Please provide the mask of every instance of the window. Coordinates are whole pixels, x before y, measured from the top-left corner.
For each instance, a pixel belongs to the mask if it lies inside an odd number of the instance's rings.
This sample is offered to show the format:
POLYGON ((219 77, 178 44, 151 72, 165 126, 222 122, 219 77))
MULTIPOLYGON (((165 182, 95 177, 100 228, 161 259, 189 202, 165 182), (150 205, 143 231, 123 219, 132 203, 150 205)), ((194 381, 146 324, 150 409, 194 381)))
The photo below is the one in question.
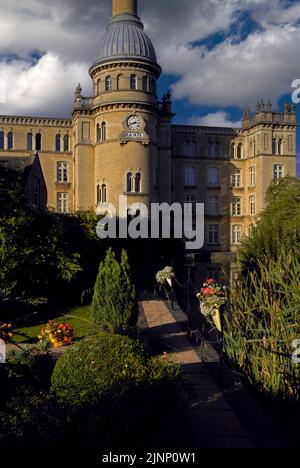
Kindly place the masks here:
POLYGON ((33 183, 33 202, 36 208, 40 206, 40 181, 39 179, 35 177, 33 183))
POLYGON ((232 216, 241 216, 242 214, 242 199, 239 197, 235 197, 232 203, 232 216))
POLYGON ((216 142, 218 143, 209 142, 209 158, 214 159, 218 159, 220 155, 220 143, 216 142))
POLYGON ((240 225, 233 225, 232 228, 232 244, 234 245, 238 245, 241 243, 242 237, 242 226, 240 225))
POLYGON ((101 79, 99 79, 97 83, 97 94, 99 95, 101 92, 101 79))
POLYGON ((137 173, 135 176, 135 192, 137 193, 141 193, 141 173, 137 173))
POLYGON ((61 135, 59 134, 57 134, 55 140, 55 150, 56 152, 60 152, 61 150, 61 135))
POLYGON ((196 141, 192 142, 191 141, 190 148, 190 156, 193 158, 197 157, 197 145, 196 141))
POLYGON ((130 173, 127 173, 126 180, 126 192, 129 193, 133 191, 133 176, 132 172, 128 172, 130 173))
POLYGON ((57 211, 60 213, 67 213, 69 210, 69 194, 67 193, 57 193, 57 211))
POLYGON ((284 166, 282 165, 274 165, 274 178, 275 180, 279 180, 283 178, 284 176, 284 166))
POLYGON ((215 195, 211 195, 213 196, 209 196, 208 199, 207 214, 210 216, 219 216, 220 212, 220 197, 215 195))
POLYGON ((103 185, 98 184, 97 187, 97 204, 103 203, 107 203, 107 187, 105 183, 101 184, 103 185))
POLYGON ((100 124, 97 124, 96 131, 96 141, 99 142, 101 141, 101 128, 100 124))
POLYGON ((282 155, 283 153, 283 146, 281 138, 278 142, 278 155, 282 155))
POLYGON ((104 122, 102 122, 101 127, 101 141, 106 141, 107 134, 106 129, 106 123, 104 122))
POLYGON ((254 216, 255 214, 256 216, 256 197, 254 195, 249 197, 249 201, 250 215, 254 216))
POLYGON ((133 90, 137 90, 137 76, 133 74, 132 76, 131 74, 130 81, 130 89, 133 90))
POLYGON ((272 141, 272 152, 274 155, 278 155, 278 144, 277 139, 274 138, 272 141))
POLYGON ((68 163, 66 162, 58 162, 57 165, 57 182, 60 183, 67 183, 68 181, 68 163))
POLYGON ((159 170, 157 166, 155 166, 154 171, 154 185, 156 188, 159 184, 159 170))
POLYGON ((117 81, 117 89, 120 90, 121 88, 123 76, 121 73, 119 76, 118 74, 117 81))
POLYGON ((149 92, 149 78, 148 76, 144 76, 143 79, 143 91, 145 92, 149 92))
POLYGON ((248 237, 251 238, 253 237, 255 227, 252 223, 250 226, 249 224, 248 231, 248 237))
POLYGON ((194 195, 189 195, 185 197, 185 202, 187 205, 187 214, 190 215, 195 215, 196 213, 196 196, 194 195))
MULTIPOLYGON (((241 143, 237 146, 236 159, 241 160, 239 159, 243 159, 243 157, 242 144, 241 143)), ((254 143, 255 145, 255 142, 254 143)))
POLYGON ((14 146, 14 139, 13 132, 10 131, 8 134, 8 150, 12 150, 14 146))
POLYGON ((235 145, 233 142, 231 145, 231 159, 235 159, 235 145))
POLYGON ((212 167, 208 169, 208 186, 211 187, 219 187, 220 185, 220 169, 216 167, 212 167))
POLYGON ((32 133, 28 133, 27 136, 27 151, 32 151, 33 147, 33 137, 32 133))
POLYGON ((5 138, 4 133, 2 130, 0 133, 0 149, 4 149, 5 142, 5 138))
POLYGON ((156 94, 156 90, 157 92, 156 87, 156 81, 153 77, 151 80, 151 91, 155 96, 156 94))
POLYGON ((241 171, 240 169, 236 169, 232 176, 232 187, 236 188, 240 188, 242 185, 242 176, 241 171))
POLYGON ((185 187, 196 187, 197 183, 197 177, 196 168, 194 167, 189 166, 184 168, 184 183, 185 187))
POLYGON ((112 78, 113 77, 109 76, 107 78, 106 76, 105 83, 105 91, 107 91, 107 92, 112 90, 112 78))
POLYGON ((40 133, 37 133, 35 139, 35 145, 36 151, 41 151, 42 147, 42 137, 40 133))
POLYGON ((189 157, 190 153, 190 145, 188 141, 184 141, 183 146, 183 153, 184 157, 189 157))
POLYGON ((209 245, 217 245, 219 244, 220 230, 220 226, 217 224, 210 224, 208 227, 208 238, 207 240, 209 245))
POLYGON ((255 166, 251 166, 249 169, 249 177, 250 187, 255 187, 256 185, 256 168, 255 166))
POLYGON ((64 137, 64 152, 69 152, 69 136, 67 133, 64 137))
POLYGON ((255 139, 250 142, 251 151, 251 155, 254 156, 256 155, 256 141, 255 139))

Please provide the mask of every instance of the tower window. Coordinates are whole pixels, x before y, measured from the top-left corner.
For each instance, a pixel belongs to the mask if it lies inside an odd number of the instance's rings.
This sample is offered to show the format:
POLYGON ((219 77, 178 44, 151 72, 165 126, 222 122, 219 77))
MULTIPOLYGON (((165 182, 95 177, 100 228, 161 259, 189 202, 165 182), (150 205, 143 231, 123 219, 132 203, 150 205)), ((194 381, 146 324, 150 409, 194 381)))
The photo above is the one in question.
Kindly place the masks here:
POLYGON ((27 136, 27 151, 32 151, 33 147, 33 137, 32 133, 28 133, 27 136))
POLYGON ((121 73, 119 76, 118 74, 117 81, 117 89, 120 90, 121 88, 123 76, 121 73))
POLYGON ((58 162, 57 165, 57 182, 60 183, 67 183, 68 181, 68 163, 66 162, 58 162))
POLYGON ((5 140, 4 133, 2 130, 0 133, 0 149, 4 149, 4 144, 5 140))
POLYGON ((137 90, 137 77, 134 73, 132 76, 131 74, 130 81, 130 89, 133 90, 137 90))
POLYGON ((100 124, 97 124, 96 131, 97 134, 96 137, 98 144, 101 140, 101 128, 100 124))
POLYGON ((235 145, 233 142, 231 145, 231 159, 235 159, 235 145))
POLYGON ((55 140, 55 150, 56 152, 60 152, 61 150, 61 135, 59 134, 57 134, 55 140))
POLYGON ((109 76, 107 78, 106 76, 105 83, 105 91, 107 91, 107 92, 112 90, 112 78, 113 77, 109 76))
POLYGON ((64 152, 68 152, 69 150, 69 136, 67 133, 64 137, 64 152))
POLYGON ((107 135, 107 130, 106 132, 107 127, 106 126, 106 122, 102 122, 101 127, 101 141, 106 141, 107 135))
POLYGON ((284 166, 282 165, 274 165, 274 178, 275 180, 279 180, 283 178, 284 176, 284 166))
POLYGON ((97 94, 99 95, 101 92, 101 79, 99 79, 97 83, 97 94))
POLYGON ((135 176, 135 191, 136 193, 140 193, 141 191, 141 173, 137 173, 135 176))
POLYGON ((97 187, 97 204, 102 203, 106 203, 107 201, 107 187, 105 183, 101 184, 103 185, 98 184, 97 187))
POLYGON ((145 92, 149 92, 149 78, 146 74, 143 78, 143 91, 145 92))
POLYGON ((40 133, 37 133, 35 139, 35 143, 36 151, 41 151, 42 147, 42 137, 40 133))
POLYGON ((236 159, 240 159, 239 160, 243 158, 242 145, 241 143, 237 146, 236 159))
POLYGON ((129 193, 133 191, 133 175, 130 171, 128 174, 127 172, 126 181, 126 189, 127 193, 129 193))
POLYGON ((8 134, 8 150, 12 150, 14 146, 14 139, 13 132, 10 131, 8 134))

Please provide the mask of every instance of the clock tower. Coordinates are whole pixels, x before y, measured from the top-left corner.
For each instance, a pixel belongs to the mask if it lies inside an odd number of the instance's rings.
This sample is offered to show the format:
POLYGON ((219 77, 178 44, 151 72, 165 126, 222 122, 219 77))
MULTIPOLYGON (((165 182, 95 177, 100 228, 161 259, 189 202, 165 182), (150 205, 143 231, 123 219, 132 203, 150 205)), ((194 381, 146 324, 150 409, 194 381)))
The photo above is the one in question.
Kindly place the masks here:
MULTIPOLYGON (((93 162, 90 155, 80 161, 81 166, 87 165, 93 168, 94 177, 85 180, 83 184, 89 184, 89 193, 82 202, 78 201, 77 209, 87 208, 87 200, 91 198, 91 207, 111 203, 118 207, 120 195, 127 195, 129 204, 140 202, 148 205, 158 197, 156 179, 158 160, 158 120, 157 81, 162 69, 157 63, 155 51, 151 41, 145 32, 137 10, 137 0, 112 0, 112 16, 107 27, 106 32, 100 43, 95 62, 89 70, 94 86, 94 96, 87 104, 88 111, 80 117, 82 125, 90 126, 90 145, 93 149, 93 162)), ((87 174, 91 172, 81 167, 80 174, 87 174)))

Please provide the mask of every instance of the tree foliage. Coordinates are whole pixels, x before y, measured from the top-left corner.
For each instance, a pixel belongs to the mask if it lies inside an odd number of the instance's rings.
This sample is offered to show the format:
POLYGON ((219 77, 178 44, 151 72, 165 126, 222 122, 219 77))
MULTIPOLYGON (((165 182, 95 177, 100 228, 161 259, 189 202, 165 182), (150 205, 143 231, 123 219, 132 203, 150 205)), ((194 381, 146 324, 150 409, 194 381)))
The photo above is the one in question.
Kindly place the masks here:
POLYGON ((100 263, 99 271, 95 286, 92 308, 92 315, 95 322, 100 325, 102 329, 118 333, 125 333, 128 331, 130 319, 135 303, 135 289, 131 279, 127 253, 123 250, 121 256, 121 262, 117 260, 115 254, 111 248, 107 252, 105 260, 100 263))

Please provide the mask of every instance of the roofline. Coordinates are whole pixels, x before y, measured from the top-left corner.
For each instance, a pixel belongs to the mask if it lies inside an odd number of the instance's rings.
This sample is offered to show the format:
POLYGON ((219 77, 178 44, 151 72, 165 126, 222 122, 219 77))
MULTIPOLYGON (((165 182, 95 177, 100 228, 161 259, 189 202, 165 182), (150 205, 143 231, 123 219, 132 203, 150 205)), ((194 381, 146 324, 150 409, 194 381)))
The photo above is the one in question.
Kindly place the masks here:
POLYGON ((160 65, 158 63, 154 62, 149 59, 139 56, 129 55, 127 56, 123 55, 119 55, 121 56, 109 57, 106 59, 100 59, 93 64, 89 69, 89 72, 90 76, 95 68, 98 67, 104 66, 110 64, 120 64, 126 62, 137 62, 149 66, 153 68, 157 71, 159 75, 162 73, 162 69, 160 65))
POLYGON ((59 117, 49 117, 33 116, 15 115, 11 114, 11 115, 4 114, 0 114, 0 122, 2 118, 8 118, 27 119, 46 120, 52 121, 56 121, 69 122, 71 125, 72 123, 72 119, 59 117))

